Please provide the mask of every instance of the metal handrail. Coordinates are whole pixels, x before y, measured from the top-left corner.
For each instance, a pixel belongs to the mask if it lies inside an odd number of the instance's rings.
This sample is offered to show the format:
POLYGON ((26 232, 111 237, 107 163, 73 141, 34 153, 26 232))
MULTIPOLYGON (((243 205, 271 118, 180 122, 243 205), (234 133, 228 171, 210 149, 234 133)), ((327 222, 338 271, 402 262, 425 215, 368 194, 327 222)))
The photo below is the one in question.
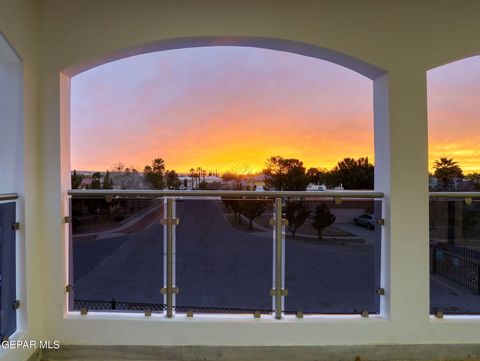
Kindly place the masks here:
POLYGON ((0 194, 0 201, 4 201, 15 200, 19 198, 18 194, 16 193, 10 193, 6 194, 0 194))
POLYGON ((347 198, 384 198, 384 192, 366 191, 248 191, 226 190, 136 190, 84 190, 75 189, 68 191, 68 195, 76 197, 107 196, 133 196, 156 197, 172 196, 177 197, 239 197, 254 198, 263 197, 267 198, 288 197, 292 197, 347 198))
MULTIPOLYGON (((336 191, 332 190, 328 191, 249 191, 227 190, 96 190, 74 189, 68 191, 68 195, 77 197, 100 196, 148 196, 152 197, 171 196, 184 196, 188 197, 197 196, 230 196, 249 197, 253 198, 260 197, 274 198, 279 197, 329 197, 352 198, 384 198, 384 192, 351 190, 336 191)), ((429 192, 429 198, 480 198, 480 192, 429 192)), ((17 194, 0 194, 0 200, 6 200, 19 198, 17 194), (7 197, 16 197, 4 199, 5 195, 7 197)))
POLYGON ((430 199, 431 198, 480 198, 480 192, 429 192, 430 199))

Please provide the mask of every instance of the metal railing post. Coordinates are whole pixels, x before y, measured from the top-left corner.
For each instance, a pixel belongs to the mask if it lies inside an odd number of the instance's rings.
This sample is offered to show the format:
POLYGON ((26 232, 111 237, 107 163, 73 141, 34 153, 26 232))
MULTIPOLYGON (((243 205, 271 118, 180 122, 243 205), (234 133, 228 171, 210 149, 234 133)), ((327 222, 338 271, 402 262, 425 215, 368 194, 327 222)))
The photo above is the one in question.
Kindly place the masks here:
POLYGON ((283 219, 282 202, 282 198, 275 198, 275 216, 271 221, 271 223, 274 228, 275 235, 274 274, 274 288, 271 289, 270 294, 274 299, 274 310, 276 319, 282 319, 282 298, 288 294, 287 290, 283 288, 283 272, 284 262, 283 258, 284 254, 283 249, 283 226, 287 225, 287 220, 283 219))
POLYGON ((166 200, 166 217, 161 222, 166 228, 166 261, 165 265, 166 283, 165 287, 161 289, 161 293, 164 294, 166 307, 166 315, 169 319, 173 317, 173 295, 179 292, 178 288, 174 286, 174 268, 173 264, 174 252, 174 246, 173 242, 174 236, 174 229, 173 227, 179 223, 178 219, 174 218, 173 212, 174 204, 174 198, 168 197, 166 200))

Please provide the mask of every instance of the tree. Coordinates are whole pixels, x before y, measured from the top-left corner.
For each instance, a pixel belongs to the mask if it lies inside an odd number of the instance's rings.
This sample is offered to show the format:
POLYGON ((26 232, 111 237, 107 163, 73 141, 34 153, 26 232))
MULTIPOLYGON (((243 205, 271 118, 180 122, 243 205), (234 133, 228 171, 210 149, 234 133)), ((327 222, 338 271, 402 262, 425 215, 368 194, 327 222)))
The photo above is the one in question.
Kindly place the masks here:
POLYGON ((104 178, 102 184, 102 189, 113 189, 113 182, 110 176, 110 174, 108 170, 107 170, 104 178))
MULTIPOLYGON (((87 206, 89 213, 94 215, 94 220, 97 221, 100 210, 100 208, 106 204, 105 200, 103 199, 92 198, 87 200, 86 201, 87 206)), ((101 173, 99 172, 94 172, 92 175, 90 186, 89 185, 88 189, 101 189, 101 173)))
POLYGON ((328 172, 326 169, 321 169, 312 167, 308 169, 306 173, 309 178, 310 183, 316 184, 325 183, 326 183, 326 179, 328 172))
POLYGON ((84 177, 83 175, 78 175, 76 171, 77 170, 74 170, 71 176, 71 183, 72 189, 79 189, 81 185, 82 181, 84 177))
POLYGON ((454 183, 455 179, 459 178, 463 178, 463 172, 459 165, 451 158, 447 158, 443 157, 439 159, 441 160, 436 160, 433 167, 435 170, 433 175, 439 180, 441 185, 442 189, 447 190, 454 188, 454 183))
POLYGON ((331 225, 335 222, 336 216, 330 213, 330 211, 327 205, 322 202, 316 209, 314 217, 314 222, 312 222, 312 226, 317 230, 319 240, 322 239, 322 235, 325 228, 331 225))
POLYGON ((121 162, 114 164, 110 170, 113 185, 117 186, 121 189, 145 189, 144 178, 133 166, 127 167, 121 162))
POLYGON ((164 177, 163 173, 165 169, 165 161, 161 158, 157 158, 152 161, 152 166, 148 165, 144 167, 144 177, 147 182, 155 189, 164 189, 164 177))
POLYGON ((101 189, 101 174, 100 172, 96 172, 92 174, 92 180, 89 189, 101 189))
POLYGON ((289 159, 286 159, 280 156, 273 156, 266 161, 266 168, 263 172, 265 176, 265 184, 268 188, 272 188, 277 190, 294 191, 302 191, 306 189, 310 181, 309 177, 306 175, 306 171, 302 161, 293 158, 289 159))
POLYGON ((265 210, 265 201, 259 200, 253 200, 248 199, 250 200, 241 200, 240 203, 240 213, 242 214, 249 219, 249 228, 253 230, 253 220, 257 217, 261 215, 265 210))
POLYGON ((297 229, 301 227, 309 216, 310 212, 306 207, 303 202, 288 202, 285 208, 285 214, 288 221, 288 229, 292 235, 294 238, 296 233, 297 229))
MULTIPOLYGON (((203 178, 203 182, 205 182, 205 178, 207 173, 202 167, 198 167, 195 169, 191 168, 190 171, 194 178, 198 179, 196 180, 197 188, 201 188, 200 187, 201 178, 203 178)), ((193 185, 193 182, 192 183, 193 185)))
POLYGON ((345 158, 336 165, 330 172, 327 178, 329 186, 333 187, 341 184, 346 189, 374 189, 374 166, 369 162, 368 157, 356 159, 350 158, 345 158))
POLYGON ((232 169, 234 170, 229 170, 222 174, 221 178, 222 178, 224 182, 233 183, 233 188, 236 189, 241 189, 242 181, 242 176, 236 172, 236 170, 232 169))
POLYGON ((195 187, 194 181, 195 177, 195 170, 194 168, 190 168, 190 174, 189 174, 191 178, 192 184, 192 189, 196 188, 195 187))
POLYGON ((170 170, 165 173, 166 183, 168 189, 179 189, 181 184, 178 175, 175 171, 176 170, 170 170))
POLYGON ((234 213, 234 219, 238 219, 239 221, 240 224, 241 222, 240 217, 239 217, 241 209, 240 205, 240 201, 239 199, 227 198, 223 198, 223 201, 226 207, 230 208, 234 213))
POLYGON ((475 189, 475 190, 479 190, 480 188, 480 173, 476 172, 472 172, 466 176, 470 181, 475 189))

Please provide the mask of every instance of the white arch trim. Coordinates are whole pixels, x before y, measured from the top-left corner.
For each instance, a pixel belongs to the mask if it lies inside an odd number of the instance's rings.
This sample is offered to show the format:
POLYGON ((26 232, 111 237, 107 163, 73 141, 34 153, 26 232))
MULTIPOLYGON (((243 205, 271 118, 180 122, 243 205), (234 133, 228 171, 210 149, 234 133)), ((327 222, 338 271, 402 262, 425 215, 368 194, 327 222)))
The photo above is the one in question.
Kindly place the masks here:
POLYGON ((334 63, 357 72, 364 76, 373 80, 377 78, 385 72, 381 68, 349 55, 333 50, 301 42, 273 38, 253 37, 190 37, 188 38, 176 38, 137 45, 124 49, 119 50, 101 57, 83 62, 66 69, 63 73, 71 77, 87 70, 106 63, 128 57, 148 53, 160 51, 187 48, 215 46, 230 46, 253 47, 288 52, 320 59, 334 63))

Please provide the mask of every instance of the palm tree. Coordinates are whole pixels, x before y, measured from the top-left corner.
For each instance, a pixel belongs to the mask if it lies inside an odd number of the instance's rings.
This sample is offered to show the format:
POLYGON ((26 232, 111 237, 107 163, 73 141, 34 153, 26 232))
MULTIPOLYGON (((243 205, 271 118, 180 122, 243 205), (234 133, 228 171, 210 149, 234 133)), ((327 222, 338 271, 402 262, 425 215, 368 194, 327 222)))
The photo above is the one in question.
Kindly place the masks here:
POLYGON ((441 157, 440 160, 435 160, 435 162, 434 169, 438 170, 439 169, 446 168, 450 168, 456 166, 458 167, 458 162, 454 161, 453 158, 451 158, 441 157))
POLYGON ((438 179, 439 179, 443 189, 446 190, 453 187, 453 183, 456 178, 463 178, 463 172, 458 163, 453 160, 453 158, 447 158, 443 157, 435 161, 434 166, 435 171, 433 175, 438 179))
POLYGON ((157 158, 153 160, 152 164, 152 168, 154 173, 163 174, 163 173, 165 170, 165 161, 161 158, 157 158))
POLYGON ((197 167, 196 172, 196 177, 198 178, 197 183, 197 187, 199 187, 201 175, 203 174, 203 170, 202 167, 197 167))
POLYGON ((194 168, 190 168, 190 174, 189 174, 191 178, 192 182, 192 189, 194 189, 194 182, 195 170, 194 168))

